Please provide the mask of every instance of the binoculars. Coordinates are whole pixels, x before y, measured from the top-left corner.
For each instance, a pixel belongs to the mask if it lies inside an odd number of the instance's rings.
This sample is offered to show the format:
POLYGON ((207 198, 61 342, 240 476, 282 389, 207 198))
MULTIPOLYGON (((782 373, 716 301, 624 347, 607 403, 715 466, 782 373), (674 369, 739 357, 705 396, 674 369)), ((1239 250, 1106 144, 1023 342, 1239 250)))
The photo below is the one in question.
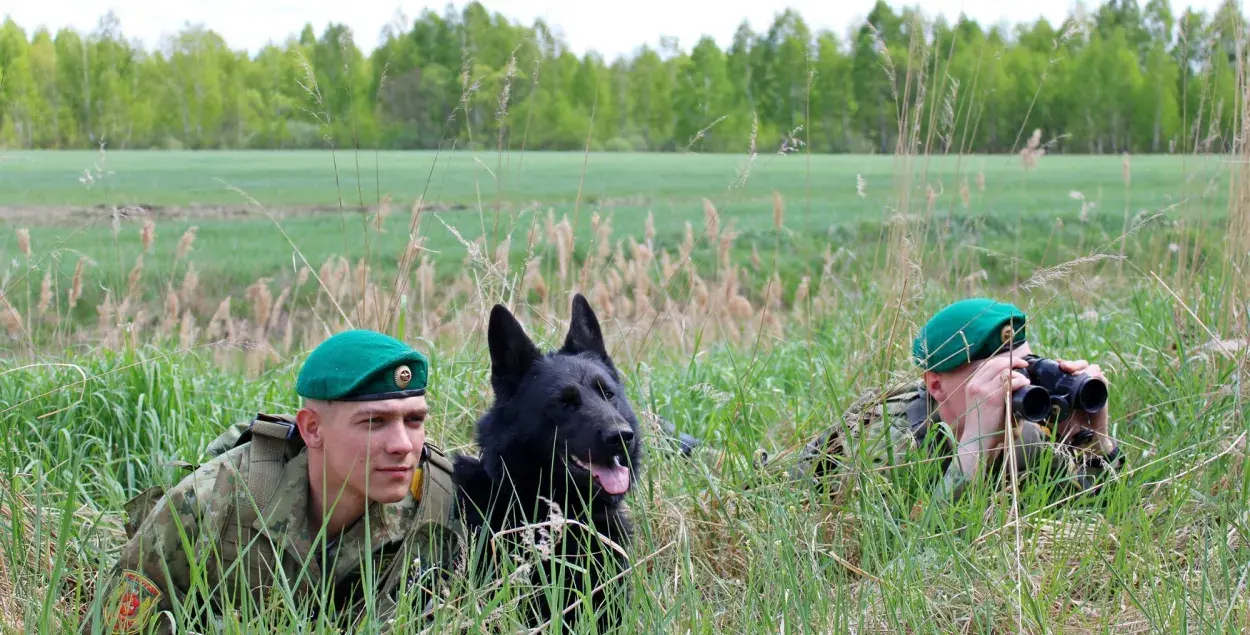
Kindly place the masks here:
POLYGON ((1093 414, 1105 408, 1108 397, 1108 388, 1105 381, 1085 374, 1074 375, 1064 372, 1057 361, 1034 355, 1028 355, 1022 358, 1029 366, 1021 371, 1029 378, 1031 384, 1012 392, 1012 409, 1015 416, 1028 421, 1057 423, 1066 420, 1075 408, 1093 414))

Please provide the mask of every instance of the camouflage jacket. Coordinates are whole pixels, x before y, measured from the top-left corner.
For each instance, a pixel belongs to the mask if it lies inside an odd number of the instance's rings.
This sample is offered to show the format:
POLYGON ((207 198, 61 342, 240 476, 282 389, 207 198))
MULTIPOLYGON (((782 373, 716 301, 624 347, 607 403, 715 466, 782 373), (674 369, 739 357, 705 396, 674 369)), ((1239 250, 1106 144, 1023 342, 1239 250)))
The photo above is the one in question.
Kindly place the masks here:
MULTIPOLYGON (((922 382, 916 382, 893 389, 870 391, 855 401, 838 423, 822 432, 802 452, 793 475, 828 482, 828 477, 847 473, 845 463, 861 470, 880 473, 898 483, 927 490, 939 497, 954 500, 961 496, 969 482, 954 458, 957 445, 954 430, 939 417, 936 401, 927 392, 922 382)), ((1090 491, 1102 481, 1107 472, 1117 470, 1123 465, 1124 457, 1117 446, 1110 455, 1104 456, 1092 435, 1080 444, 1055 442, 1046 426, 1020 420, 1013 428, 1018 475, 1042 474, 1051 478, 1057 492, 1068 496, 1073 490, 1090 491)), ((1006 456, 1004 452, 989 468, 990 473, 1000 473, 1006 456)))
MULTIPOLYGON (((333 540, 308 521, 309 488, 307 452, 302 450, 284 463, 272 498, 258 510, 253 506, 250 526, 242 526, 249 516, 239 510, 249 496, 247 485, 253 445, 245 444, 227 451, 199 467, 161 497, 122 549, 118 562, 97 585, 100 592, 80 632, 175 633, 174 616, 179 615, 181 624, 200 632, 218 632, 233 614, 284 616, 284 608, 317 618, 318 600, 326 589, 331 596, 331 624, 363 614, 362 581, 369 560, 372 576, 394 593, 398 571, 417 559, 434 566, 447 565, 455 547, 454 521, 421 522, 421 505, 439 506, 434 515, 446 517, 453 513, 451 492, 436 491, 447 480, 419 477, 430 471, 428 453, 408 495, 397 504, 370 503, 364 516, 333 540)), ((373 617, 384 621, 395 608, 395 597, 375 597, 373 617)))

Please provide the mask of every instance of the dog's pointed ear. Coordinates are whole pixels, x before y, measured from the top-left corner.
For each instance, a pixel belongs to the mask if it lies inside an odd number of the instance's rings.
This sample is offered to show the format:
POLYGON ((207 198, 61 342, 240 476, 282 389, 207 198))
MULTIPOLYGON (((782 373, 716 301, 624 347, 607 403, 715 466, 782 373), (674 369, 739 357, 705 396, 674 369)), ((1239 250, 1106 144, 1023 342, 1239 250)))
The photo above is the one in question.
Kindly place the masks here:
POLYGON ((571 319, 569 329, 561 352, 573 354, 584 352, 594 353, 610 363, 599 322, 585 297, 579 293, 573 298, 571 319))
POLYGON ((497 396, 514 394, 521 380, 541 354, 538 349, 526 334, 521 325, 507 308, 499 303, 492 308, 488 328, 488 345, 492 362, 491 383, 497 396))

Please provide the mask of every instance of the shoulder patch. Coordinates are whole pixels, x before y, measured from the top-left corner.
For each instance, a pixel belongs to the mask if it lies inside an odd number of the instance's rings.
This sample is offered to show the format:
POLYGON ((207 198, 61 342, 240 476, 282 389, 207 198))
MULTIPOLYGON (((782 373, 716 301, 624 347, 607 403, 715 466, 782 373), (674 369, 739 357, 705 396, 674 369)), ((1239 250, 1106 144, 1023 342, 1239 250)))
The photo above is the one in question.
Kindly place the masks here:
POLYGON ((111 593, 109 607, 111 611, 107 617, 109 629, 113 633, 131 634, 139 632, 145 628, 148 620, 163 594, 154 582, 137 571, 127 569, 122 571, 119 579, 111 593))

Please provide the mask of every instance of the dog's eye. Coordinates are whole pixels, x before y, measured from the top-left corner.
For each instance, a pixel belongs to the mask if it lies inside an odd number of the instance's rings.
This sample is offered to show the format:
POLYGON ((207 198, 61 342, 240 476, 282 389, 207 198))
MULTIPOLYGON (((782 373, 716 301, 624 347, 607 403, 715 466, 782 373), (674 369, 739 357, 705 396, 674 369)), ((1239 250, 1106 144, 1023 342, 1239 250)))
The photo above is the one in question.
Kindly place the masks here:
POLYGON ((604 399, 610 401, 614 399, 615 395, 608 386, 608 385, 601 381, 597 381, 595 382, 597 390, 603 395, 604 399))
POLYGON ((576 387, 570 386, 562 389, 559 400, 561 404, 568 408, 578 408, 581 404, 581 397, 580 392, 576 387))

